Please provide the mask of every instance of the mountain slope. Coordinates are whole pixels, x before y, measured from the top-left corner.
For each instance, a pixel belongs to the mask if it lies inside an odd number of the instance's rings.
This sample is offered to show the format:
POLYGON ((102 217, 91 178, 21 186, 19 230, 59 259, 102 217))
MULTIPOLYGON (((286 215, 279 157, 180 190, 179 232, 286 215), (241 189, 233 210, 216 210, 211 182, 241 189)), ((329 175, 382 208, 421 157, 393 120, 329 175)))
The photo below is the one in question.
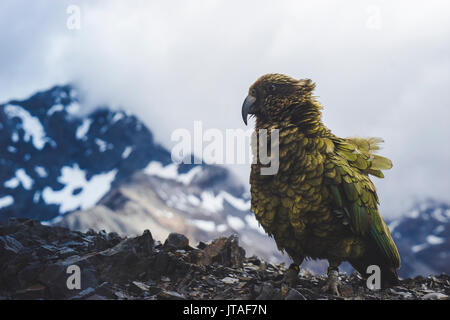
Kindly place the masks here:
POLYGON ((450 205, 432 200, 428 200, 415 206, 407 215, 393 222, 389 225, 393 237, 398 247, 402 260, 402 267, 398 274, 403 277, 411 277, 419 275, 427 275, 445 272, 446 274, 450 274, 450 205))
POLYGON ((112 111, 105 108, 100 108, 90 115, 82 117, 77 116, 81 107, 77 92, 71 85, 55 87, 49 90, 38 93, 23 101, 12 101, 0 105, 0 164, 2 168, 0 174, 0 219, 11 217, 31 217, 42 220, 47 220, 59 215, 81 208, 87 208, 94 205, 114 185, 133 174, 136 170, 144 168, 150 160, 158 160, 167 163, 171 160, 167 150, 154 143, 152 134, 136 117, 120 111, 112 111))
POLYGON ((164 239, 172 232, 185 234, 192 243, 205 242, 218 236, 227 236, 234 233, 239 234, 243 245, 250 254, 257 254, 273 261, 278 261, 286 259, 276 248, 273 240, 267 236, 254 217, 249 211, 250 204, 248 199, 232 195, 226 181, 218 180, 217 176, 226 172, 223 168, 215 166, 197 166, 182 174, 176 173, 172 176, 168 171, 176 171, 176 165, 172 164, 164 167, 158 162, 152 161, 145 170, 138 172, 122 183, 119 187, 112 190, 93 208, 83 211, 74 212, 54 221, 57 225, 67 227, 74 230, 85 231, 91 228, 95 230, 105 230, 109 232, 116 232, 122 235, 139 235, 146 229, 151 229, 155 239, 164 239), (216 186, 211 180, 222 181, 216 186))

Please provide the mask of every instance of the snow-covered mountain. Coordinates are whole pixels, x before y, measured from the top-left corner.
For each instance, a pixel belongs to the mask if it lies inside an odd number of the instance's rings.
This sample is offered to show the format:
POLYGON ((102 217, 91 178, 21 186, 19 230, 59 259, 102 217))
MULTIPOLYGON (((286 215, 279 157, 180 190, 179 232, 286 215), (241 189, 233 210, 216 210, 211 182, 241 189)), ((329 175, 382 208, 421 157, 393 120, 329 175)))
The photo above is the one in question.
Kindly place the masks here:
POLYGON ((411 277, 419 275, 423 275, 438 274, 444 272, 450 275, 450 205, 445 203, 431 200, 426 201, 415 205, 413 209, 405 216, 389 224, 392 235, 398 247, 402 260, 402 266, 398 274, 403 277, 411 277))
POLYGON ((152 134, 137 118, 122 111, 112 111, 106 108, 99 108, 92 114, 82 117, 78 116, 80 105, 78 94, 70 85, 55 87, 47 91, 40 92, 23 101, 12 101, 0 105, 0 164, 2 168, 0 172, 0 219, 11 217, 30 217, 46 220, 79 209, 85 209, 94 205, 108 192, 111 187, 145 166, 152 160, 158 160, 165 164, 170 163, 170 156, 167 150, 154 143, 152 134))
MULTIPOLYGON (((79 111, 83 104, 82 98, 72 86, 66 84, 38 93, 23 101, 11 101, 0 106, 0 221, 12 217, 26 217, 38 219, 49 224, 57 224, 84 231, 90 228, 128 235, 141 234, 143 230, 150 229, 155 239, 164 240, 171 231, 186 234, 194 245, 199 241, 208 241, 222 235, 238 234, 248 254, 255 254, 270 261, 290 261, 278 251, 273 240, 264 233, 249 210, 250 204, 244 187, 227 168, 221 166, 176 164, 172 163, 169 151, 156 143, 150 130, 134 116, 122 111, 114 111, 106 107, 97 108, 92 114, 82 115, 79 111)), ((389 223, 402 258, 402 267, 399 274, 404 277, 445 272, 450 274, 450 207, 446 204, 429 201, 416 206, 409 215, 389 223)), ((326 268, 325 261, 307 261, 303 266, 322 273, 326 268)), ((347 265, 343 270, 350 270, 347 265)))

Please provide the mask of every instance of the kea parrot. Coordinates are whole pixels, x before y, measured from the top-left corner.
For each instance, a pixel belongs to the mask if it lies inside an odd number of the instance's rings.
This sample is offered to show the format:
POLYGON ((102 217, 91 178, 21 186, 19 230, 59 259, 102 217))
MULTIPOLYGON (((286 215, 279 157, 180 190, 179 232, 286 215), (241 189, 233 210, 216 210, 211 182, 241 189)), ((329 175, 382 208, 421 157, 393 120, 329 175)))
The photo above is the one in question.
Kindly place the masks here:
POLYGON ((373 264, 379 267, 383 288, 398 284, 397 270, 400 266, 400 257, 389 230, 378 209, 379 201, 375 187, 369 175, 384 178, 382 171, 392 167, 391 160, 376 154, 383 140, 379 138, 341 138, 333 134, 321 120, 322 107, 313 94, 315 84, 309 79, 298 80, 282 74, 267 74, 262 76, 251 86, 242 107, 242 115, 245 125, 250 114, 256 118, 255 133, 252 144, 254 158, 250 173, 251 196, 251 210, 266 232, 273 237, 279 250, 286 252, 293 261, 285 275, 286 283, 296 282, 300 265, 304 259, 328 259, 327 280, 323 290, 339 296, 338 266, 346 260, 366 279, 367 268, 373 264), (259 152, 262 145, 257 136, 261 129, 266 129, 266 146, 270 144, 272 129, 278 129, 278 154, 269 155, 278 157, 278 171, 272 175, 262 174, 261 169, 268 166, 259 162, 259 152))

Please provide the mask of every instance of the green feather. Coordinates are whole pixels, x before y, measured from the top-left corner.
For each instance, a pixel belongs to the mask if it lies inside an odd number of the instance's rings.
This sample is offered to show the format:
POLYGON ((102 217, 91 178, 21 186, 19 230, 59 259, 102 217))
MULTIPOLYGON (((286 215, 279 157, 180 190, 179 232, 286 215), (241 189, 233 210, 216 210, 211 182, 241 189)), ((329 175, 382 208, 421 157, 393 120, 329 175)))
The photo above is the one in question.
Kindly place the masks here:
POLYGON ((371 169, 367 170, 368 173, 379 178, 384 178, 384 174, 379 170, 376 170, 371 169))
POLYGON ((354 201, 358 199, 358 193, 353 183, 343 183, 343 188, 347 197, 350 201, 354 201))
POLYGON ((377 155, 376 155, 372 161, 371 164, 371 169, 378 170, 386 170, 392 168, 392 163, 390 159, 377 155))
POLYGON ((335 202, 338 207, 342 207, 343 205, 343 203, 342 198, 338 189, 337 186, 333 185, 330 185, 330 190, 332 195, 335 202))

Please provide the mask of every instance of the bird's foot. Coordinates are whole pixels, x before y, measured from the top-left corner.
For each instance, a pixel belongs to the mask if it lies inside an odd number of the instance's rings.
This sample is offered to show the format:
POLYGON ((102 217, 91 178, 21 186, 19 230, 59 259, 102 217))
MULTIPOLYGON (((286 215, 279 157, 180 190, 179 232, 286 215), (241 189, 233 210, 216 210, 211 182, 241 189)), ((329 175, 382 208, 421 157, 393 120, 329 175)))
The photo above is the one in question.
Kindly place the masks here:
POLYGON ((299 272, 299 266, 296 264, 291 264, 288 269, 284 275, 282 282, 284 284, 288 286, 288 287, 292 287, 296 284, 299 272))
POLYGON ((330 267, 327 271, 328 276, 326 284, 322 287, 322 292, 330 294, 337 296, 340 296, 339 288, 340 284, 339 278, 338 271, 337 269, 330 269, 330 267))

